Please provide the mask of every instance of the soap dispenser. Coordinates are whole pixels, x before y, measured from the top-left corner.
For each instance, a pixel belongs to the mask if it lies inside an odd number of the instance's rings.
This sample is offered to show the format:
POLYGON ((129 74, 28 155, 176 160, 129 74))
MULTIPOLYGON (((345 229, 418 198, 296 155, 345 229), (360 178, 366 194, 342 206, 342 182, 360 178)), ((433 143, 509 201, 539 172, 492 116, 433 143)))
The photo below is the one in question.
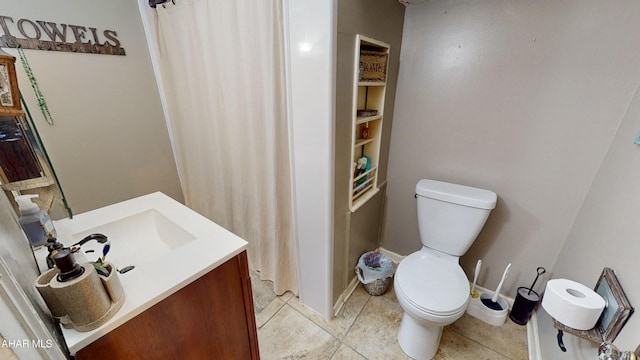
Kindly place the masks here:
POLYGON ((48 214, 40 209, 31 199, 39 196, 36 194, 31 194, 27 195, 21 195, 14 197, 19 207, 20 216, 19 221, 22 227, 30 241, 32 247, 38 247, 46 244, 49 236, 55 236, 55 230, 48 214))
MULTIPOLYGON (((58 320, 66 328, 72 328, 81 332, 94 330, 110 320, 122 306, 126 298, 123 288, 114 265, 110 263, 102 263, 102 267, 108 272, 106 276, 99 275, 93 263, 86 262, 78 263, 72 250, 68 248, 56 249, 52 257, 55 267, 41 274, 34 282, 35 287, 42 297, 53 317, 58 320)), ((52 237, 51 246, 56 247, 56 241, 52 237)))
POLYGON ((108 312, 112 307, 112 302, 98 274, 91 263, 77 264, 74 255, 69 249, 61 249, 53 257, 57 270, 57 275, 52 278, 49 285, 55 297, 64 308, 74 328, 79 331, 86 331, 94 329, 106 321, 108 312))

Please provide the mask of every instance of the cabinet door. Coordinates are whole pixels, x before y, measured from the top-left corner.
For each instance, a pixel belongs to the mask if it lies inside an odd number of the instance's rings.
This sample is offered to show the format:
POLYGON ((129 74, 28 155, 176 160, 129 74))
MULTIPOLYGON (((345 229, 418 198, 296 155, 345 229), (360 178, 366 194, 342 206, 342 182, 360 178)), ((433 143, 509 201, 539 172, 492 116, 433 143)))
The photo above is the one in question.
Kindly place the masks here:
POLYGON ((249 359, 259 359, 257 335, 246 252, 243 252, 202 277, 100 338, 77 353, 76 358, 80 360, 91 359, 218 359, 224 360, 249 359))

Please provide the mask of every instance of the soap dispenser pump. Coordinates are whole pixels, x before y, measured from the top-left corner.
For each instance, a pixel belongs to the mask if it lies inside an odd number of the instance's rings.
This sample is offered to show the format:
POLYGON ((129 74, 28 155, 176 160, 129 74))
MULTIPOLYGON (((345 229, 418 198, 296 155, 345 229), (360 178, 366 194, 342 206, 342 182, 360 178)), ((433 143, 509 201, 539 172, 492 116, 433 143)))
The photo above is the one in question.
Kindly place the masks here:
POLYGON ((20 216, 19 221, 22 227, 30 241, 32 247, 38 247, 46 244, 49 236, 55 236, 55 230, 48 214, 40 209, 31 199, 39 196, 36 194, 31 194, 27 195, 21 195, 14 197, 19 207, 20 216))
POLYGON ((85 269, 77 263, 73 254, 69 249, 63 249, 59 251, 53 257, 55 264, 59 270, 57 277, 58 281, 62 282, 66 282, 74 279, 80 276, 84 273, 85 269))

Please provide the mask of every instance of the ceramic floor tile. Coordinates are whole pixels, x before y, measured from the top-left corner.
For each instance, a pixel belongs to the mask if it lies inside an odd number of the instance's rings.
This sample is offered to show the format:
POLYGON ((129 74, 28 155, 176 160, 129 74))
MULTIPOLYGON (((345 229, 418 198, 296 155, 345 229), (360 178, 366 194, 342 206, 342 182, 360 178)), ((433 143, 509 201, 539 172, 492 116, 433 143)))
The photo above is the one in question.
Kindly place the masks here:
POLYGON ((252 287, 253 298, 254 306, 254 310, 255 314, 258 314, 272 302, 276 297, 275 293, 273 291, 273 283, 270 281, 264 281, 260 280, 260 276, 258 272, 252 269, 250 272, 252 287))
POLYGON ((288 305, 286 303, 258 332, 259 349, 262 360, 281 359, 293 360, 298 359, 308 359, 329 360, 340 346, 340 342, 334 337, 321 328, 288 305))
POLYGON ((279 298, 285 302, 288 302, 290 299, 295 298, 295 295, 289 291, 288 291, 284 294, 277 297, 279 298))
POLYGON ((334 355, 331 360, 367 360, 366 358, 359 354, 357 352, 346 345, 342 344, 339 349, 338 349, 334 355))
POLYGON ((329 321, 316 312, 310 309, 306 306, 300 303, 298 298, 292 298, 288 303, 294 308, 299 311, 305 316, 337 338, 342 339, 353 324, 355 320, 360 313, 370 296, 362 286, 358 286, 354 291, 346 303, 340 311, 339 314, 329 321))
POLYGON ((526 326, 517 325, 507 318, 505 324, 501 326, 493 326, 467 314, 454 323, 444 329, 453 331, 487 347, 511 359, 527 359, 528 355, 526 326))
MULTIPOLYGON (((446 331, 446 326, 440 342, 439 348, 434 360, 508 360, 510 359, 476 342, 453 331, 446 331)), ((526 355, 524 358, 518 358, 518 360, 522 360, 527 359, 526 355)))
MULTIPOLYGON (((259 280, 259 274, 252 272, 253 289, 260 350, 262 359, 322 359, 333 360, 392 359, 396 360, 409 359, 402 351, 397 342, 397 333, 402 315, 402 309, 398 303, 392 286, 381 296, 370 296, 360 284, 347 302, 337 317, 328 322, 318 314, 299 303, 298 298, 289 292, 281 296, 277 296, 272 292, 272 282, 259 280)), ((494 327, 466 314, 455 323, 446 327, 435 359, 442 360, 479 359, 504 360, 511 359, 516 360, 527 359, 526 327, 515 325, 508 319, 502 327, 494 327)))
POLYGON ((397 334, 403 311, 398 303, 384 296, 371 296, 353 325, 343 340, 345 344, 349 346, 368 359, 392 359, 397 360, 410 358, 403 353, 397 341, 397 334))
POLYGON ((383 294, 381 296, 389 300, 398 303, 397 298, 394 290, 393 281, 391 281, 390 285, 387 291, 383 294))
POLYGON ((278 297, 274 298, 261 312, 256 314, 256 327, 259 329, 267 323, 286 303, 278 297))

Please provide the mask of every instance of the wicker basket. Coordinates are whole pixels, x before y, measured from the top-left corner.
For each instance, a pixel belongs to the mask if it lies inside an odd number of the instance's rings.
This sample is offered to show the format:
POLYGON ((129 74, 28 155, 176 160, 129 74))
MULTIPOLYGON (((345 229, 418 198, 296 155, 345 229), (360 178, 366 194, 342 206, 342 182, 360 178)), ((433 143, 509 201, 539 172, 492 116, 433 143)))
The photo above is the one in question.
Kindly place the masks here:
POLYGON ((375 296, 379 296, 385 293, 389 287, 392 277, 389 277, 385 279, 379 279, 367 284, 363 284, 364 287, 367 292, 371 295, 375 296))

